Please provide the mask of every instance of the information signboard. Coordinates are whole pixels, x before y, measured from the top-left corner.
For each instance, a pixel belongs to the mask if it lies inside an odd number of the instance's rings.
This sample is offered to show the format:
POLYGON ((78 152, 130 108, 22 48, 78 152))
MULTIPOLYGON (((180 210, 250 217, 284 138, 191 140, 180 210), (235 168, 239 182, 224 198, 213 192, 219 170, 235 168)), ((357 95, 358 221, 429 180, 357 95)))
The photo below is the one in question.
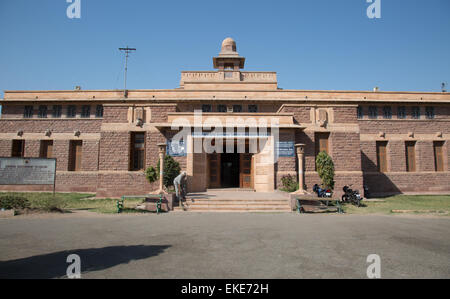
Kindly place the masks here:
POLYGON ((173 157, 184 157, 187 155, 187 151, 184 140, 179 140, 181 141, 176 142, 172 140, 168 140, 167 143, 167 152, 166 154, 173 157))
POLYGON ((0 185, 55 185, 56 159, 24 158, 0 158, 0 185))
POLYGON ((295 157, 295 145, 294 141, 278 141, 277 144, 276 149, 279 157, 295 157))

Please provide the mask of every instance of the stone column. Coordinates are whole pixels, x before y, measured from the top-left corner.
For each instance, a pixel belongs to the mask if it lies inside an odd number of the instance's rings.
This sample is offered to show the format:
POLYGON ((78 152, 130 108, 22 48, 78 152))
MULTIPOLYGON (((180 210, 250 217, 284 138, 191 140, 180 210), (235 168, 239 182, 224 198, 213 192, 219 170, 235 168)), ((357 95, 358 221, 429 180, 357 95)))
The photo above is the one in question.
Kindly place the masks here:
POLYGON ((160 175, 159 173, 160 178, 159 185, 159 190, 155 193, 158 194, 166 194, 166 192, 164 189, 163 179, 164 177, 164 161, 166 150, 166 143, 161 143, 159 144, 158 145, 159 150, 160 168, 160 175))
POLYGON ((298 159, 298 164, 299 184, 299 190, 293 193, 294 194, 307 194, 307 193, 304 189, 305 180, 304 173, 304 158, 305 148, 305 144, 296 144, 295 146, 298 159))

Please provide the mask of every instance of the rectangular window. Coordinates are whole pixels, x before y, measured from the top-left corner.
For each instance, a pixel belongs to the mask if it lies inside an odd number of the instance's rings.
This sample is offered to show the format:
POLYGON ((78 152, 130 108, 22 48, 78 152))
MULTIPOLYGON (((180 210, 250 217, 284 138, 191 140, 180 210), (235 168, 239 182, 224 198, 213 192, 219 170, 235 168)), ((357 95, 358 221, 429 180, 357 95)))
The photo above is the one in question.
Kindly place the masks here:
POLYGON ((400 119, 406 119, 406 107, 402 106, 399 106, 397 109, 397 118, 400 119))
POLYGON ((55 118, 60 118, 62 114, 62 106, 60 105, 55 105, 53 106, 52 117, 55 118))
POLYGON ((372 119, 377 119, 378 115, 378 107, 374 106, 369 106, 369 118, 372 119))
POLYGON ((202 112, 204 113, 208 113, 212 112, 212 105, 207 104, 203 104, 205 105, 202 105, 202 112))
POLYGON ((435 110, 433 106, 427 106, 426 109, 426 118, 429 119, 434 119, 435 117, 435 110))
POLYGON ((407 172, 415 172, 416 170, 416 165, 415 146, 415 142, 406 142, 406 160, 407 172))
POLYGON ((24 109, 24 118, 32 118, 33 116, 33 106, 25 106, 24 109))
POLYGON ((67 118, 75 118, 76 116, 76 106, 72 105, 68 105, 70 106, 67 106, 67 112, 66 114, 67 118))
POLYGON ((72 140, 71 142, 70 140, 69 153, 69 171, 81 171, 82 169, 81 165, 82 161, 82 141, 78 140, 72 140))
POLYGON ((413 107, 412 108, 412 118, 415 119, 420 119, 420 107, 416 106, 415 106, 413 107))
POLYGON ((389 106, 384 106, 383 109, 383 115, 384 119, 392 119, 392 108, 389 106))
POLYGON ((248 112, 253 113, 257 113, 258 111, 258 106, 256 105, 248 105, 248 112))
POLYGON ((443 172, 444 170, 444 163, 443 154, 444 142, 434 142, 433 147, 434 145, 434 150, 435 166, 435 170, 438 172, 443 172))
POLYGON ((320 152, 324 151, 328 153, 329 155, 329 149, 328 145, 329 133, 316 133, 315 136, 315 145, 316 157, 320 152))
POLYGON ((82 106, 82 110, 81 117, 84 118, 90 118, 90 106, 88 105, 84 105, 82 106))
POLYGON ((38 118, 47 118, 47 106, 42 105, 40 106, 39 107, 38 114, 38 118))
POLYGON ((102 118, 103 116, 104 111, 103 106, 104 105, 97 105, 96 108, 96 115, 95 113, 96 118, 102 118))
POLYGON ((24 156, 24 151, 25 141, 23 140, 13 140, 12 147, 12 157, 21 158, 25 157, 24 156))
POLYGON ((233 105, 233 111, 234 113, 238 113, 242 112, 242 105, 233 105))
POLYGON ((225 105, 218 105, 217 108, 217 112, 224 113, 228 112, 227 111, 227 106, 225 105))
POLYGON ((131 153, 130 170, 133 171, 137 171, 144 170, 145 164, 145 133, 132 133, 131 138, 131 153))
POLYGON ((41 140, 40 151, 40 158, 52 158, 53 156, 53 141, 49 140, 43 140, 42 142, 41 140))
POLYGON ((387 142, 381 141, 383 142, 376 142, 377 158, 377 163, 378 171, 381 172, 387 172, 387 142))
POLYGON ((364 117, 363 107, 359 106, 357 110, 357 118, 359 119, 363 119, 364 117))

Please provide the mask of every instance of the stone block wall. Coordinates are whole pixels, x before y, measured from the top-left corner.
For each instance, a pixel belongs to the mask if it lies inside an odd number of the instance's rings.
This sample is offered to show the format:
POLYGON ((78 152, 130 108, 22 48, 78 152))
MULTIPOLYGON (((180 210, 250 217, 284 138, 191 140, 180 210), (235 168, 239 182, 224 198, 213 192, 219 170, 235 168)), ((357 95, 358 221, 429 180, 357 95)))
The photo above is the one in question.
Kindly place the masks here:
POLYGON ((99 163, 99 170, 104 171, 129 171, 130 143, 130 132, 124 132, 120 131, 118 132, 101 132, 100 146, 99 163))
POLYGON ((103 123, 128 123, 128 109, 130 109, 126 106, 112 106, 104 105, 104 110, 103 123))

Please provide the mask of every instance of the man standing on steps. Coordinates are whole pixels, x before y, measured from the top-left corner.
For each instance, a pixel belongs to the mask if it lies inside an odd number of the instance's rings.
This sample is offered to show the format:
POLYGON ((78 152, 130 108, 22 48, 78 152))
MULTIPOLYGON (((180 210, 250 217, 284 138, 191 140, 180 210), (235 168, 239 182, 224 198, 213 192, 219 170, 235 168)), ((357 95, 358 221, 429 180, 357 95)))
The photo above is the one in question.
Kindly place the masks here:
POLYGON ((182 204, 182 200, 184 200, 186 199, 186 195, 187 179, 187 174, 184 170, 181 174, 176 177, 173 182, 174 184, 175 189, 177 198, 180 202, 180 206, 182 204))

